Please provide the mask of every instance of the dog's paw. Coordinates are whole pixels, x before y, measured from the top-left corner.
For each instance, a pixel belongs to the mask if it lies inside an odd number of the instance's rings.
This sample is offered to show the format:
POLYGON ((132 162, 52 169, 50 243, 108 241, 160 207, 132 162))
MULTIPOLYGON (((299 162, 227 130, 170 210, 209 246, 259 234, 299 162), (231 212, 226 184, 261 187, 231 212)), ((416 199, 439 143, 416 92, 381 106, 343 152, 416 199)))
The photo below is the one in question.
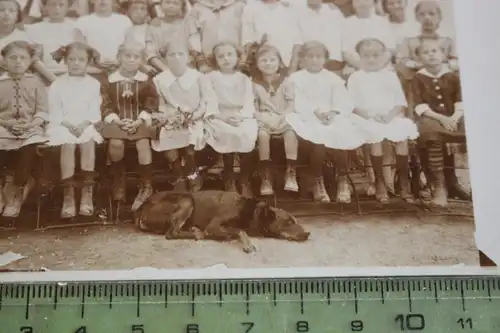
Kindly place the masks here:
POLYGON ((200 240, 204 238, 204 236, 205 236, 203 231, 196 227, 192 227, 191 230, 193 232, 195 240, 200 240))
POLYGON ((250 253, 257 252, 257 247, 253 244, 248 244, 243 247, 243 251, 246 253, 250 253))

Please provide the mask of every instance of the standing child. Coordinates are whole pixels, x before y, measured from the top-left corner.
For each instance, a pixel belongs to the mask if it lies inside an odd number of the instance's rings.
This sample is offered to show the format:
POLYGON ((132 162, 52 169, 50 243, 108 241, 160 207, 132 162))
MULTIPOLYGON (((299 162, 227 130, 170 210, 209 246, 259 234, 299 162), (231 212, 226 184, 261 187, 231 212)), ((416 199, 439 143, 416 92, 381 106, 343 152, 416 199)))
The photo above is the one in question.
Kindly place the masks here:
POLYGON ((445 60, 452 70, 458 70, 457 51, 453 39, 439 35, 438 33, 442 19, 442 14, 441 9, 437 1, 431 0, 422 0, 415 6, 415 13, 418 23, 420 23, 420 33, 415 36, 407 37, 400 46, 396 55, 396 61, 398 69, 406 80, 410 80, 413 75, 424 66, 420 61, 420 57, 416 54, 420 44, 420 39, 428 37, 433 37, 438 38, 441 47, 444 51, 445 60))
POLYGON ((240 47, 241 43, 242 13, 245 6, 245 2, 238 0, 199 0, 193 6, 188 16, 190 38, 190 44, 197 55, 196 64, 199 69, 204 72, 211 70, 208 60, 210 57, 214 46, 223 41, 229 41, 240 47))
POLYGON ((342 46, 343 56, 346 63, 344 70, 344 76, 347 77, 355 71, 361 68, 360 60, 355 48, 358 42, 365 38, 376 38, 382 41, 388 50, 387 59, 388 64, 391 57, 395 53, 396 45, 389 22, 385 17, 375 14, 375 5, 374 0, 353 0, 353 7, 356 14, 346 19, 342 28, 342 46))
POLYGON ((51 72, 47 70, 40 58, 41 51, 40 47, 35 46, 32 40, 26 31, 18 28, 18 24, 22 22, 22 15, 19 4, 16 0, 0 0, 0 50, 8 44, 14 41, 24 41, 34 45, 31 46, 37 51, 32 58, 32 63, 29 69, 33 69, 36 73, 40 74, 43 79, 49 83, 54 81, 55 77, 51 72))
POLYGON ((101 86, 101 94, 103 101, 102 109, 104 118, 103 137, 109 140, 108 152, 111 163, 111 173, 114 179, 113 196, 115 201, 125 201, 125 167, 124 159, 126 143, 131 141, 135 143, 138 155, 139 172, 142 179, 142 184, 130 210, 135 211, 153 194, 152 185, 152 154, 150 140, 155 138, 156 131, 152 127, 151 113, 157 111, 158 99, 154 84, 147 74, 139 71, 140 66, 145 57, 144 48, 140 42, 129 41, 120 46, 118 56, 120 66, 118 70, 110 75, 108 84, 101 86))
POLYGON ((258 124, 255 118, 256 110, 255 110, 253 89, 251 80, 241 72, 237 71, 240 59, 240 55, 235 45, 229 42, 222 42, 214 47, 213 56, 217 70, 207 74, 217 99, 220 113, 214 115, 215 119, 208 121, 205 129, 207 133, 207 143, 217 152, 223 155, 225 186, 226 191, 236 191, 233 167, 234 163, 235 153, 239 154, 240 160, 240 177, 241 191, 243 195, 251 197, 250 178, 252 166, 252 155, 258 135, 258 124))
POLYGON ((276 48, 272 46, 263 44, 256 50, 255 59, 255 65, 256 69, 253 79, 253 83, 256 100, 257 110, 256 117, 259 123, 258 140, 258 147, 261 171, 262 182, 260 191, 262 195, 272 195, 273 191, 270 166, 270 145, 271 137, 278 135, 283 137, 287 162, 284 187, 286 191, 298 192, 298 187, 296 176, 296 165, 298 150, 298 140, 296 134, 287 123, 285 117, 287 111, 283 90, 281 86, 286 77, 287 72, 276 48))
POLYGON ((81 195, 79 214, 83 216, 91 216, 94 210, 93 201, 93 191, 95 164, 95 146, 104 140, 95 127, 101 120, 100 104, 101 106, 100 83, 85 72, 90 62, 96 62, 97 52, 87 45, 80 42, 74 42, 58 50, 55 57, 59 60, 58 56, 63 58, 68 68, 68 72, 58 78, 49 88, 49 106, 50 122, 46 132, 50 139, 48 144, 52 146, 61 146, 60 164, 61 168, 61 177, 64 190, 64 197, 61 212, 61 218, 72 218, 76 216, 75 190, 75 153, 77 146, 80 151, 80 164, 83 185, 81 195))
POLYGON ((3 217, 17 217, 20 213, 23 200, 24 189, 30 176, 31 170, 36 158, 36 145, 47 141, 44 133, 44 129, 48 116, 47 94, 45 86, 38 77, 27 72, 32 62, 36 52, 27 42, 15 41, 4 46, 1 52, 7 72, 0 76, 0 154, 0 162, 9 164, 14 173, 14 185, 9 187, 5 194, 6 205, 3 211, 3 217))
POLYGON ((324 68, 340 74, 343 68, 342 45, 342 35, 341 30, 345 19, 340 11, 326 4, 323 4, 321 0, 307 0, 307 8, 299 10, 298 16, 299 20, 299 26, 301 34, 301 39, 303 42, 316 40, 321 42, 328 47, 329 54, 329 58, 324 68))
POLYGON ((267 35, 269 43, 277 47, 286 66, 290 66, 295 47, 302 44, 297 16, 297 9, 293 8, 287 3, 280 0, 263 0, 252 2, 245 6, 242 16, 242 30, 241 45, 246 48, 252 43, 261 41, 263 35, 267 35))
POLYGON ((355 105, 355 113, 361 117, 359 124, 371 134, 369 139, 371 160, 375 175, 376 189, 376 198, 383 203, 388 203, 388 195, 383 176, 383 157, 382 142, 386 140, 395 144, 396 158, 396 167, 399 172, 401 188, 400 196, 408 203, 413 203, 409 180, 409 172, 408 141, 418 138, 418 129, 411 119, 404 116, 407 103, 399 78, 395 72, 386 68, 384 55, 386 51, 384 44, 376 39, 363 39, 356 48, 360 56, 362 69, 356 72, 350 76, 347 86, 355 105))
POLYGON ((117 66, 117 53, 119 47, 125 39, 125 34, 133 24, 127 16, 113 12, 113 6, 114 0, 92 0, 93 9, 93 13, 79 18, 76 23, 76 32, 78 40, 85 41, 88 45, 97 50, 101 57, 97 66, 92 66, 88 68, 88 73, 96 77, 101 82, 105 82, 109 71, 113 71, 117 66))
POLYGON ((133 40, 140 43, 145 47, 146 43, 146 33, 148 28, 149 12, 149 4, 148 0, 131 0, 127 2, 127 13, 133 25, 128 29, 125 36, 125 40, 128 42, 133 40))
POLYGON ((395 37, 396 45, 398 47, 403 43, 406 38, 415 36, 419 31, 420 28, 413 15, 412 16, 412 11, 408 10, 408 0, 381 0, 382 7, 391 26, 394 37, 395 37))
POLYGON ((354 125, 353 105, 344 82, 339 76, 323 68, 329 55, 325 45, 315 41, 305 42, 299 53, 304 68, 292 74, 284 83, 285 97, 292 112, 286 114, 286 119, 298 136, 309 142, 311 146, 310 155, 311 170, 315 178, 314 201, 329 202, 329 197, 324 186, 323 169, 327 150, 332 150, 335 156, 338 179, 337 201, 345 203, 350 202, 350 191, 347 181, 347 151, 358 148, 365 143, 365 133, 354 125))
POLYGON ((201 73, 188 67, 189 58, 187 41, 174 39, 167 45, 165 59, 168 69, 156 76, 154 80, 159 97, 159 114, 154 115, 154 119, 160 124, 161 128, 158 139, 152 142, 152 147, 155 151, 164 152, 173 169, 174 177, 174 189, 181 191, 186 190, 187 185, 192 192, 201 189, 201 179, 198 173, 195 158, 195 152, 204 148, 206 144, 204 137, 203 120, 217 112, 217 105, 207 78, 201 73), (182 158, 185 164, 183 169, 182 158))
POLYGON ((187 21, 186 23, 187 7, 186 0, 161 0, 161 9, 164 15, 161 19, 161 21, 149 25, 146 34, 146 62, 159 72, 163 71, 167 69, 167 67, 163 60, 162 54, 165 54, 165 50, 170 41, 175 40, 179 40, 185 44, 188 40, 189 37, 187 21))
POLYGON ((444 142, 465 142, 464 113, 462 102, 461 87, 458 75, 450 70, 444 62, 446 57, 442 48, 442 40, 438 37, 421 37, 420 46, 415 50, 419 56, 419 61, 424 67, 418 71, 412 80, 412 93, 414 97, 415 111, 418 117, 418 125, 422 143, 426 146, 427 152, 428 167, 434 182, 433 203, 439 206, 447 206, 447 190, 444 169, 444 142))
POLYGON ((42 0, 43 10, 47 14, 47 19, 35 24, 26 27, 28 34, 33 41, 42 46, 43 50, 43 56, 42 60, 48 70, 57 76, 67 72, 67 66, 63 63, 57 63, 52 57, 52 53, 61 47, 74 41, 75 37, 75 29, 76 25, 74 20, 66 17, 69 7, 69 0, 42 0))

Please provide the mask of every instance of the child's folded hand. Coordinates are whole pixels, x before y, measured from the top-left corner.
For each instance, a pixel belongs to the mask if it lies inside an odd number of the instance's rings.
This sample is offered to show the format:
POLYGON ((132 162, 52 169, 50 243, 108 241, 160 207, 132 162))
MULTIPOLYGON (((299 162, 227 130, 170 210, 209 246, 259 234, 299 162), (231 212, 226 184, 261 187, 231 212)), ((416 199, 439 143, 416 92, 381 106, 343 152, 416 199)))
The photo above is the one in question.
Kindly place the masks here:
POLYGON ((451 131, 453 132, 457 130, 458 126, 458 122, 454 119, 450 117, 443 117, 440 121, 441 124, 446 130, 451 131))

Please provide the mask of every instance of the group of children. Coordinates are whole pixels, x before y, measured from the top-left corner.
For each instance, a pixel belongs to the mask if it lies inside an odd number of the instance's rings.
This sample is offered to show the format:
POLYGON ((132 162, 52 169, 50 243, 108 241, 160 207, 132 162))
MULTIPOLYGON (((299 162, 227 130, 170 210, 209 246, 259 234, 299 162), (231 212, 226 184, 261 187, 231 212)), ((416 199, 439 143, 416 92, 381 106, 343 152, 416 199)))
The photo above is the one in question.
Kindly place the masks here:
POLYGON ((405 16, 405 0, 352 0, 353 15, 346 18, 343 11, 333 5, 311 0, 303 8, 284 0, 198 0, 192 3, 181 0, 162 0, 159 4, 136 0, 118 4, 110 0, 91 0, 91 13, 75 18, 67 16, 74 3, 65 0, 42 0, 43 21, 24 26, 21 7, 16 0, 0 0, 0 44, 3 72, 0 80, 0 158, 14 174, 12 181, 5 184, 0 206, 5 217, 17 217, 30 186, 30 169, 40 148, 61 146, 60 166, 64 195, 61 217, 70 218, 78 215, 93 215, 93 190, 96 146, 106 141, 108 166, 114 178, 113 198, 120 201, 125 199, 125 148, 131 141, 137 149, 141 186, 132 207, 135 211, 152 193, 152 151, 163 152, 172 169, 175 189, 197 191, 201 186, 194 153, 209 146, 222 155, 226 190, 236 191, 233 167, 236 153, 240 161, 240 182, 242 195, 250 195, 251 153, 258 147, 262 180, 261 195, 273 194, 270 166, 270 139, 275 136, 283 137, 287 162, 284 190, 298 191, 296 168, 299 140, 309 144, 311 172, 315 178, 314 200, 330 202, 324 183, 322 167, 328 155, 334 157, 338 176, 337 202, 350 203, 351 192, 346 177, 348 151, 369 145, 370 161, 374 171, 376 198, 383 203, 389 199, 383 176, 383 142, 394 142, 403 200, 412 202, 408 166, 408 141, 423 137, 428 148, 428 163, 435 186, 434 203, 446 205, 446 188, 443 178, 443 143, 450 138, 463 138, 463 112, 453 40, 438 34, 442 11, 436 1, 422 0, 413 11, 421 30, 400 40, 394 34, 410 17, 405 16), (80 150, 81 188, 80 205, 75 203, 75 151, 80 150))

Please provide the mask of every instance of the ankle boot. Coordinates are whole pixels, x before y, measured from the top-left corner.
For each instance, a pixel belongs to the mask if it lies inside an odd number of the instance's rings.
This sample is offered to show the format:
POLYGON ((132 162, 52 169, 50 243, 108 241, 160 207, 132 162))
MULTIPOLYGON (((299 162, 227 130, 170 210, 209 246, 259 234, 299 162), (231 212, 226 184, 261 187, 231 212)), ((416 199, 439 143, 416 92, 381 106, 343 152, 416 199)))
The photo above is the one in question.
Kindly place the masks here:
POLYGON ((326 190, 324 186, 324 181, 322 176, 320 177, 316 177, 313 195, 314 201, 319 202, 325 203, 329 203, 330 199, 326 190))
POLYGON ((454 155, 445 153, 443 157, 444 157, 444 164, 445 166, 444 173, 446 181, 446 186, 448 190, 448 197, 457 199, 461 200, 465 200, 472 201, 472 195, 467 190, 462 187, 458 181, 455 170, 455 164, 454 155))
POLYGON ((178 159, 172 162, 171 163, 173 175, 173 180, 171 184, 173 188, 173 191, 181 192, 185 192, 187 190, 187 186, 185 178, 183 177, 182 162, 180 158, 178 158, 178 159))
POLYGON ((237 192, 237 189, 234 177, 234 174, 225 174, 224 177, 224 187, 225 191, 232 192, 237 192))
POLYGON ((6 205, 3 211, 3 216, 9 218, 13 218, 18 217, 21 211, 22 204, 23 190, 24 187, 13 184, 9 187, 8 193, 6 195, 7 198, 6 205))
POLYGON ((125 165, 123 160, 121 161, 113 162, 109 169, 112 171, 113 186, 112 195, 114 201, 126 201, 126 188, 125 169, 125 165))
POLYGON ((299 188, 297 181, 296 174, 296 169, 295 165, 291 164, 288 164, 285 175, 285 185, 284 187, 285 191, 296 192, 298 192, 299 188))
POLYGON ((388 203, 388 194, 383 175, 383 156, 376 156, 372 155, 371 158, 375 180, 376 197, 379 202, 384 203, 388 203))
POLYGON ((351 201, 351 194, 349 184, 346 175, 339 175, 338 179, 337 194, 337 202, 340 203, 350 203, 351 201))
POLYGON ((411 190, 411 186, 409 178, 409 166, 408 155, 396 155, 396 159, 397 169, 399 173, 400 193, 401 198, 408 203, 413 203, 414 199, 411 190))
POLYGON ((252 198, 253 197, 253 193, 250 182, 249 176, 244 174, 240 174, 240 181, 241 191, 241 195, 248 198, 252 198))
POLYGON ((81 193, 81 198, 80 205, 79 214, 83 216, 92 216, 94 212, 93 195, 94 176, 94 172, 90 171, 83 171, 83 179, 81 193))
POLYGON ((446 207, 448 203, 447 201, 448 193, 447 195, 446 182, 445 176, 443 170, 433 170, 430 172, 432 172, 434 180, 434 187, 432 203, 437 206, 444 207, 446 207))
POLYGON ((151 164, 147 165, 140 165, 141 183, 138 193, 131 207, 131 211, 137 211, 144 203, 153 193, 152 178, 152 168, 151 164))
POLYGON ((70 179, 64 179, 63 182, 63 202, 61 210, 61 215, 60 213, 62 219, 72 218, 76 216, 76 207, 74 182, 70 179))
POLYGON ((274 193, 272 181, 272 175, 269 163, 271 162, 267 161, 261 161, 261 173, 260 171, 261 177, 261 181, 260 194, 265 196, 268 195, 273 195, 274 193))

